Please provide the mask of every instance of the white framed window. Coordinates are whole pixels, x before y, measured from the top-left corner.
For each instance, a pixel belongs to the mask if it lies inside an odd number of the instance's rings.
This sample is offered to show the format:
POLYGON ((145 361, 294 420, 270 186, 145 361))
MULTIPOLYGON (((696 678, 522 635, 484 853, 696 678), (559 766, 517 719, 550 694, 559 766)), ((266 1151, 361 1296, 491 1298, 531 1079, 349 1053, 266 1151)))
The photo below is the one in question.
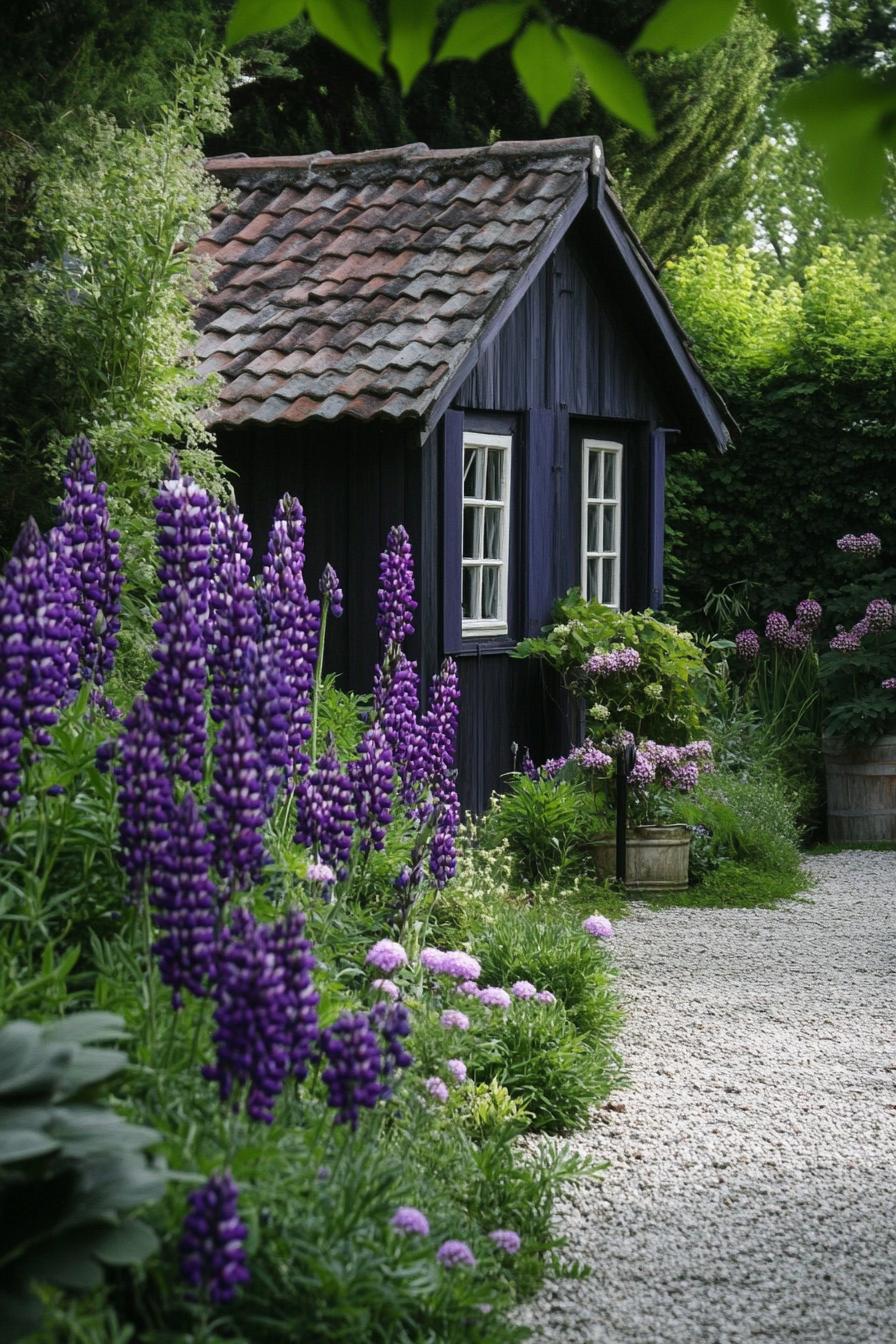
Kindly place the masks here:
POLYGON ((582 445, 582 509, 581 532, 582 541, 581 584, 583 595, 588 599, 594 599, 609 607, 619 609, 620 593, 623 446, 619 442, 585 438, 582 445))
POLYGON ((470 431, 463 435, 462 567, 462 635, 506 634, 508 630, 507 611, 511 461, 512 436, 508 434, 477 433, 470 431))

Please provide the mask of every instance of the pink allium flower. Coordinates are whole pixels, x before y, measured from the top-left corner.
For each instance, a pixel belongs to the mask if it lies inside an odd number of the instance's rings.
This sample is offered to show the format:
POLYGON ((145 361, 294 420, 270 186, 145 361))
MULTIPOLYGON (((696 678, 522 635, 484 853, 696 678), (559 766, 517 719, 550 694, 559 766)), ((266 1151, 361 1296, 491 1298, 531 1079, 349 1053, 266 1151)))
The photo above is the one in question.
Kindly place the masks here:
POLYGON ((463 1031, 467 1031, 470 1025, 470 1021, 466 1014, 456 1009, 447 1009, 441 1014, 440 1021, 441 1026, 446 1030, 457 1029, 463 1031))
POLYGON ((447 1067, 457 1082, 462 1083, 466 1081, 467 1077, 467 1068, 465 1062, 458 1058, 452 1058, 447 1061, 447 1067))
POLYGON ((879 555, 882 548, 880 538, 871 531, 864 534, 847 534, 837 540, 836 545, 839 550, 849 554, 856 554, 868 557, 879 555))
POLYGON ((890 677, 882 681, 881 684, 882 689, 889 690, 896 690, 896 677, 890 677))
POLYGON ((438 973, 445 974, 459 980, 477 980, 481 974, 481 966, 478 960, 471 955, 462 951, 448 951, 443 954, 443 958, 438 973))
POLYGON ((590 916, 583 921, 582 926, 583 930, 591 936, 599 938, 612 938, 614 935, 611 923, 606 917, 596 913, 590 916))
POLYGON ((405 949, 397 942, 387 939, 381 939, 369 949, 364 961, 387 974, 408 963, 408 958, 405 949))
POLYGON ((445 952, 432 948, 425 948, 421 951, 419 960, 422 966, 426 969, 434 973, 439 973, 442 969, 445 956, 445 952))
POLYGON ((891 629, 894 619, 894 609, 891 603, 885 598, 875 598, 870 601, 866 609, 864 619, 868 621, 870 631, 881 632, 891 629))
POLYGON ((306 872, 306 880, 313 882, 317 882, 328 885, 334 883, 336 879, 336 875, 334 870, 330 865, 320 862, 314 862, 309 865, 306 872))
POLYGON ((503 989, 498 987, 485 987, 480 991, 479 996, 480 1002, 487 1007, 500 1007, 505 1009, 510 1007, 511 1001, 510 995, 503 989))
POLYGON ((556 997, 550 990, 541 990, 536 995, 536 1001, 543 1004, 552 1004, 556 1003, 556 997))
POLYGON ((397 999, 400 992, 397 985, 390 979, 382 978, 377 978, 372 981, 372 987, 376 990, 392 999, 397 999))
POLYGON ((808 598, 799 602, 796 607, 796 620, 798 624, 811 630, 816 629, 822 618, 822 606, 814 599, 808 598))
POLYGON ((735 636, 735 651, 740 658, 746 661, 755 660, 760 654, 760 643, 758 634, 753 629, 744 629, 735 636))
POLYGON ((479 997, 481 990, 474 980, 465 980, 456 986, 458 992, 471 997, 479 997))
POLYGON ((462 1266, 471 1268, 476 1266, 477 1260, 469 1246, 464 1241, 449 1239, 442 1243, 436 1254, 437 1261, 446 1267, 451 1268, 462 1266))
POLYGON ((425 1080, 425 1086, 430 1095, 439 1102, 444 1103, 448 1101, 448 1090, 447 1086, 443 1080, 436 1076, 431 1076, 425 1080))
POLYGON ((424 1237, 429 1235, 429 1222, 425 1215, 418 1209, 412 1206, 399 1206, 390 1220, 391 1225, 400 1232, 424 1237))
POLYGON ((517 1254, 520 1248, 521 1242, 519 1235, 514 1231, 507 1229, 496 1229, 488 1234, 489 1239, 501 1250, 508 1254, 513 1255, 517 1254))
POLYGON ((851 631, 842 630, 835 635, 830 641, 829 646, 832 650, 842 652, 849 652, 856 651, 860 646, 860 637, 851 631))
POLYGON ((526 1000, 534 998, 537 992, 535 986, 529 981, 521 980, 514 983, 511 987, 512 994, 517 998, 522 1000, 526 1000))

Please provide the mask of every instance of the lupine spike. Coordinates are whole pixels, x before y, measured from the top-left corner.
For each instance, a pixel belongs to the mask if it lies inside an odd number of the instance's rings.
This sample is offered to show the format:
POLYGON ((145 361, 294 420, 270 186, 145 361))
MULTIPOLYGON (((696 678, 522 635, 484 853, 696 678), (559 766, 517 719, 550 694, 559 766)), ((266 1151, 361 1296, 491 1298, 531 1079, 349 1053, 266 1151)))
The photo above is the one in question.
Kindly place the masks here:
POLYGON ((191 1191, 188 1196, 189 1209, 184 1221, 180 1247, 181 1274, 188 1285, 217 1306, 233 1300, 237 1288, 249 1282, 250 1278, 244 1246, 249 1231, 238 1215, 238 1190, 229 1172, 212 1176, 201 1188, 191 1191))
POLYGON ((393 764, 391 752, 382 728, 376 724, 362 736, 358 749, 358 758, 349 764, 349 776, 354 794, 356 823, 360 838, 361 853, 367 852, 372 847, 379 852, 384 848, 386 831, 392 820, 391 800, 393 791, 393 764))
POLYGON ((240 702, 245 688, 244 674, 247 655, 260 636, 261 623, 251 576, 252 538, 243 516, 232 502, 225 508, 216 505, 211 514, 212 569, 209 659, 211 678, 211 715, 215 722, 222 723, 232 708, 240 702))
POLYGON ((354 798, 350 781, 344 772, 331 742, 314 769, 300 784, 296 794, 296 843, 303 844, 314 851, 317 861, 330 865, 340 881, 345 877, 350 856, 355 821, 354 798))
POLYGON ((417 605, 414 596, 414 571, 412 549, 406 528, 399 524, 391 528, 387 536, 386 546, 380 558, 377 626, 382 640, 387 649, 399 647, 414 630, 413 613, 417 605))
POLYGON ((207 668, 203 635, 189 590, 185 587, 178 591, 173 601, 165 601, 160 618, 154 627, 158 642, 153 654, 157 665, 145 688, 169 767, 188 783, 197 784, 203 779, 206 738, 205 694, 207 681, 207 668))
POLYGON ((460 807, 456 789, 454 766, 460 695, 457 666, 453 659, 448 658, 431 684, 428 710, 424 716, 423 727, 427 749, 429 784, 438 812, 430 853, 430 870, 439 888, 443 887, 456 871, 456 836, 460 818, 460 807))
POLYGON ((172 784, 151 707, 145 697, 138 696, 125 720, 125 727, 116 744, 117 763, 114 771, 118 790, 120 861, 129 878, 134 899, 139 897, 158 848, 163 842, 174 804, 172 784))
POLYGON ((217 893, 209 875, 212 851, 206 827, 193 794, 188 792, 181 801, 173 806, 162 841, 155 846, 149 869, 149 897, 161 935, 152 948, 158 959, 161 979, 172 991, 173 1007, 180 1008, 184 989, 197 997, 205 997, 208 978, 213 969, 216 931, 217 893))
POLYGON ((213 751, 214 766, 209 796, 209 829, 213 842, 215 867, 228 893, 247 889, 260 879, 265 864, 269 861, 262 834, 266 815, 263 767, 249 726, 238 708, 233 708, 219 731, 213 751))

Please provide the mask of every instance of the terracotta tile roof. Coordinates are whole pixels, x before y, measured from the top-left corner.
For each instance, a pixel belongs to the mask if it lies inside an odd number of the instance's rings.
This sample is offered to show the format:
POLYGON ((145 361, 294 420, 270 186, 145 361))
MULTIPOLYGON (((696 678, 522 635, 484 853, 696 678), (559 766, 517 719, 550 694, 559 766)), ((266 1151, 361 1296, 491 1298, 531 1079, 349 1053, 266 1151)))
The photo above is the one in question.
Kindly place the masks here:
POLYGON ((502 307, 557 242, 588 195, 588 181, 600 153, 590 136, 563 141, 500 143, 475 150, 431 150, 422 144, 347 156, 320 155, 295 158, 230 158, 210 160, 207 165, 236 196, 236 204, 213 212, 213 227, 197 247, 216 262, 215 289, 198 308, 200 372, 216 371, 223 380, 212 423, 231 425, 356 417, 425 418, 453 383, 462 364, 501 319, 502 307))

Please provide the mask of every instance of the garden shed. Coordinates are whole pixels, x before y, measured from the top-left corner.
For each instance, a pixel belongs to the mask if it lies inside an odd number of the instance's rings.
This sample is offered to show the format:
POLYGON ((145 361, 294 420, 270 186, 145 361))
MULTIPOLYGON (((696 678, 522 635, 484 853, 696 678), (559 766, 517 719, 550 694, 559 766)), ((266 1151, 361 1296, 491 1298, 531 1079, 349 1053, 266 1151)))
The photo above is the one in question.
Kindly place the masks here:
POLYGON ((563 706, 546 695, 540 670, 507 656, 518 639, 537 632, 549 617, 553 599, 574 585, 614 607, 658 606, 662 599, 664 463, 668 436, 723 447, 729 439, 727 410, 696 366, 655 274, 608 183, 598 138, 499 143, 475 149, 433 150, 422 144, 341 156, 218 158, 208 164, 229 192, 199 250, 215 262, 214 289, 198 306, 200 372, 220 374, 219 400, 212 417, 223 459, 237 471, 237 496, 260 545, 278 496, 289 490, 306 509, 309 575, 333 562, 346 592, 346 614, 333 631, 326 662, 348 688, 367 689, 379 651, 374 621, 378 555, 390 524, 404 521, 414 546, 419 604, 416 634, 408 649, 427 679, 448 653, 458 660, 462 691, 459 745, 460 792, 463 804, 479 811, 513 761, 511 743, 525 744, 537 760, 569 745, 563 706))

